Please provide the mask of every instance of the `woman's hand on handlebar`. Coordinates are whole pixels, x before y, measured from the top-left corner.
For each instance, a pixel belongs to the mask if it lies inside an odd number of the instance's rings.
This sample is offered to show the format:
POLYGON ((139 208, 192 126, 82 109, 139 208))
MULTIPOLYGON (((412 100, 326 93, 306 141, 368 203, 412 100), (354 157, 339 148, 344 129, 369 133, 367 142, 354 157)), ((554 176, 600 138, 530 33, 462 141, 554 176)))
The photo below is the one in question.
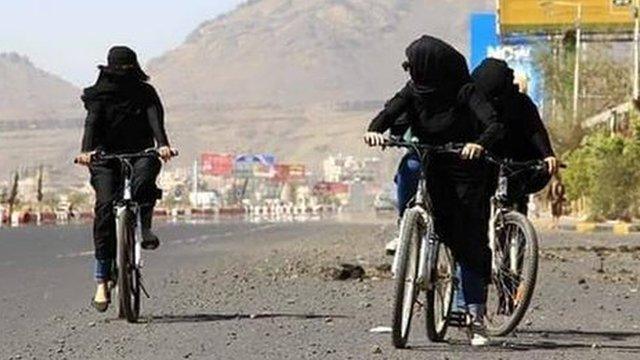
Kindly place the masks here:
POLYGON ((382 134, 375 132, 366 132, 364 135, 364 143, 372 147, 379 146, 385 144, 386 140, 383 134, 382 134))
POLYGON ((460 154, 463 159, 471 160, 480 158, 484 152, 484 147, 478 144, 472 143, 467 143, 463 148, 460 154))
POLYGON ((157 149, 158 154, 163 161, 167 162, 177 153, 175 150, 168 146, 163 146, 157 149))
POLYGON ((90 165, 92 160, 93 152, 85 152, 80 154, 74 159, 74 163, 84 166, 88 166, 90 165))
POLYGON ((545 157, 544 161, 547 165, 548 171, 550 175, 551 175, 555 174, 558 170, 559 165, 558 162, 557 158, 553 156, 551 156, 546 158, 545 157))

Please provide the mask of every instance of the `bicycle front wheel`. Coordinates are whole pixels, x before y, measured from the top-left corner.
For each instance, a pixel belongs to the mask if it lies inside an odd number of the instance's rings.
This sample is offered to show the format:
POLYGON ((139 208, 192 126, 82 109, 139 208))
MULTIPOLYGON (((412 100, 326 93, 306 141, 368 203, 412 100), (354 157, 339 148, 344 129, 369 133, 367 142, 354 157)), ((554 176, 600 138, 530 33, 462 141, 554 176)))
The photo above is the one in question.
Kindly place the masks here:
POLYGON ((428 267, 427 271, 430 271, 430 284, 427 285, 426 300, 426 330, 428 338, 434 342, 439 342, 444 340, 448 325, 448 321, 452 305, 456 279, 455 261, 450 249, 443 243, 438 241, 433 243, 429 252, 428 267))
POLYGON ((538 267, 538 239, 534 227, 525 216, 517 212, 509 212, 504 217, 504 226, 495 235, 493 257, 492 282, 489 288, 489 294, 487 306, 487 323, 488 331, 491 336, 505 336, 512 332, 519 324, 526 312, 532 299, 536 283, 538 267))
POLYGON ((117 267, 118 279, 117 283, 118 301, 119 306, 118 314, 120 318, 126 318, 128 322, 132 323, 137 322, 139 316, 140 300, 140 275, 135 263, 135 217, 134 213, 127 209, 119 209, 116 216, 117 242, 117 267))
POLYGON ((395 295, 392 318, 392 339, 393 345, 397 348, 405 348, 407 344, 410 331, 411 322, 418 288, 416 283, 418 274, 421 232, 420 229, 421 213, 416 209, 407 209, 402 220, 401 225, 398 249, 398 264, 395 276, 395 295))

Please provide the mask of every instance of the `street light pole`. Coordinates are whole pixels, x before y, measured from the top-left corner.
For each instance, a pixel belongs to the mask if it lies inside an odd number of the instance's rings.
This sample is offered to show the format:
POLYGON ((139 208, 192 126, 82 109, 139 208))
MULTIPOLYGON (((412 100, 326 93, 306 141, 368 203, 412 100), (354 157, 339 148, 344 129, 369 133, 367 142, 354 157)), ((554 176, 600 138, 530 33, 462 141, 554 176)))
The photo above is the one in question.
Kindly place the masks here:
POLYGON ((576 33, 576 48, 574 73, 573 110, 573 119, 575 123, 578 119, 579 94, 580 78, 580 71, 581 49, 581 34, 582 6, 582 2, 577 5, 576 33))
POLYGON ((633 100, 637 101, 640 96, 640 13, 640 0, 634 0, 633 14, 635 23, 634 28, 634 72, 633 95, 633 100))
MULTIPOLYGON (((573 112, 572 117, 574 122, 577 122, 579 114, 579 98, 580 76, 581 45, 581 37, 582 31, 581 27, 582 17, 582 2, 572 2, 557 0, 544 0, 539 2, 541 6, 549 6, 553 5, 566 6, 571 6, 577 8, 577 14, 575 22, 576 31, 575 58, 573 94, 573 112)), ((640 0, 633 0, 637 2, 640 0)))

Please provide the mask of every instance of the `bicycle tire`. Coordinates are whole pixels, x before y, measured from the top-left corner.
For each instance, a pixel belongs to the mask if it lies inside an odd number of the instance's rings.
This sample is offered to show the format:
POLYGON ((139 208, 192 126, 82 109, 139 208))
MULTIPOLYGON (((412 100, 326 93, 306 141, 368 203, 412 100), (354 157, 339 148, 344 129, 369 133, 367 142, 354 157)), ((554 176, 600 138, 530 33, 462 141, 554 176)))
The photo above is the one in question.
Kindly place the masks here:
POLYGON ((427 271, 430 271, 430 283, 427 288, 426 295, 426 302, 425 320, 427 337, 433 342, 442 342, 445 338, 448 327, 448 319, 451 312, 455 287, 455 277, 456 272, 455 261, 451 252, 445 244, 438 241, 429 251, 428 266, 427 271))
MULTIPOLYGON (((514 331, 522 320, 532 300, 535 289, 537 278, 539 255, 538 253, 539 247, 537 234, 533 226, 526 216, 518 212, 512 211, 504 215, 504 227, 501 231, 503 235, 510 228, 516 228, 522 233, 524 242, 523 260, 520 269, 521 273, 519 277, 520 281, 517 287, 515 296, 517 303, 511 313, 501 325, 494 326, 491 321, 487 321, 487 329, 489 335, 498 337, 507 335, 514 331)), ((495 292, 489 292, 489 296, 493 295, 501 296, 498 292, 498 286, 501 286, 499 275, 492 271, 492 283, 490 287, 495 287, 495 292)), ((494 315, 491 311, 496 309, 488 309, 487 316, 494 315)), ((496 239, 498 239, 501 234, 497 234, 496 239)), ((501 301, 498 297, 498 305, 501 301)), ((491 256, 496 256, 495 252, 491 256)))
POLYGON ((417 288, 416 279, 418 272, 420 238, 419 229, 419 223, 421 215, 418 209, 410 209, 406 210, 401 223, 398 251, 399 260, 396 274, 395 275, 395 295, 393 307, 392 322, 392 342, 395 348, 402 349, 406 347, 408 341, 413 313, 413 308, 416 300, 417 292, 417 288), (408 283, 407 282, 407 276, 413 274, 408 283), (407 290, 407 285, 411 286, 407 290), (405 308, 408 304, 409 308, 405 308))
POLYGON ((135 228, 135 215, 129 210, 120 211, 116 218, 117 238, 117 248, 118 254, 117 258, 118 278, 117 286, 119 310, 118 309, 119 317, 124 318, 130 323, 134 323, 138 320, 140 304, 139 273, 135 265, 135 238, 134 234, 135 228))

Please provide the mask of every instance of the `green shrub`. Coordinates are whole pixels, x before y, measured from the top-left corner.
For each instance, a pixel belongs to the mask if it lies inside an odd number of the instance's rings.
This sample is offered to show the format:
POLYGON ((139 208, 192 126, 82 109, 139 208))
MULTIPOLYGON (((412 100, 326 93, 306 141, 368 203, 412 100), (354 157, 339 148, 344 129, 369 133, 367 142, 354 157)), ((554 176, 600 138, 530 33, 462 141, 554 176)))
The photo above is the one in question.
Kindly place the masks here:
POLYGON ((583 197, 588 200, 592 217, 602 219, 627 219, 636 214, 640 203, 640 146, 636 138, 616 135, 610 135, 603 132, 599 132, 586 137, 583 145, 571 152, 567 158, 570 167, 565 171, 564 178, 567 188, 567 195, 570 200, 577 200, 583 197))

